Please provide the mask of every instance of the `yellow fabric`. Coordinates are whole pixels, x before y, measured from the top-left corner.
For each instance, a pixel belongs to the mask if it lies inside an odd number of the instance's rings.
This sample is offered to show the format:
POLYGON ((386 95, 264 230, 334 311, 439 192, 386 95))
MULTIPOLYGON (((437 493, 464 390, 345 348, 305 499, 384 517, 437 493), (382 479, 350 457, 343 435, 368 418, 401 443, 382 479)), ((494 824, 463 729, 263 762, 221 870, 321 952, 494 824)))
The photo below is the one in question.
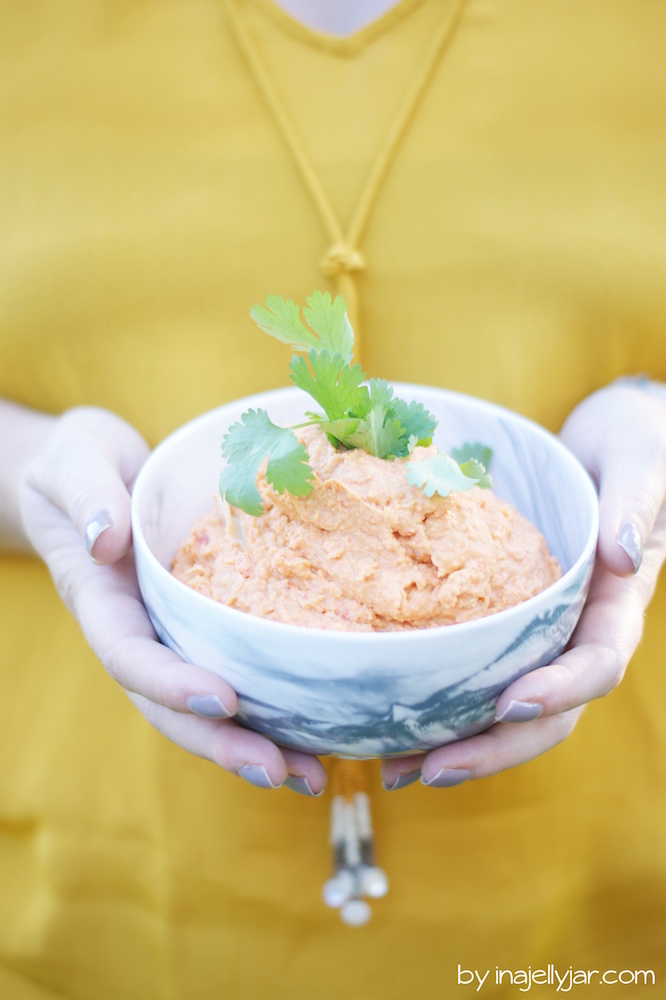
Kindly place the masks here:
MULTIPOLYGON (((203 997, 382 1000, 465 995, 457 968, 492 970, 479 996, 515 998, 518 987, 494 986, 495 968, 653 969, 661 992, 666 978, 666 751, 663 588, 654 599, 641 647, 619 691, 588 708, 574 734, 561 747, 519 769, 450 790, 381 791, 374 768, 373 808, 381 861, 392 885, 367 928, 350 931, 319 900, 328 872, 328 801, 257 790, 178 749, 153 731, 99 666, 35 560, 6 557, 0 569, 2 699, 0 711, 0 997, 10 1000, 198 1000, 203 997)), ((319 268, 331 241, 217 0, 13 0, 0 10, 0 393, 52 413, 83 402, 109 407, 137 426, 152 444, 186 420, 230 398, 286 383, 286 352, 252 327, 247 307, 274 291, 302 300, 314 288, 336 288, 319 268)), ((657 0, 470 0, 397 148, 357 248, 367 267, 355 274, 366 372, 392 379, 441 385, 494 399, 556 429, 579 399, 624 371, 666 378, 666 121, 665 6, 657 0)), ((266 0, 237 0, 246 26, 345 233, 374 162, 437 29, 453 8, 450 0, 403 0, 390 14, 349 39, 332 39, 297 25, 266 0)), ((625 985, 622 996, 642 997, 646 990, 625 985)), ((585 997, 606 996, 601 986, 584 988, 585 997)))

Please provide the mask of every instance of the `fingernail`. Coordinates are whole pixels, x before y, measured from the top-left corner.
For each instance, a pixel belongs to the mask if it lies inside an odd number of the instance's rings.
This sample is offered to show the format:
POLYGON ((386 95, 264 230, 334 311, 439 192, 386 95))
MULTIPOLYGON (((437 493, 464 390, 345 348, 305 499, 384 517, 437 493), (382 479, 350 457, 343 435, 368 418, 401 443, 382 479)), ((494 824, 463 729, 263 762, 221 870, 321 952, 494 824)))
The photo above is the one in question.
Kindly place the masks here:
POLYGON ((268 789, 276 789, 280 787, 272 782, 265 766, 248 764, 241 766, 236 773, 245 780, 256 787, 268 789))
POLYGON ((617 543, 629 557, 632 563, 634 570, 635 574, 640 567, 643 556, 643 546, 641 537, 636 527, 631 524, 625 524, 620 529, 617 536, 617 543))
POLYGON ((504 711, 495 717, 495 722, 514 723, 518 723, 532 720, 540 716, 543 711, 543 706, 537 703, 523 702, 512 699, 504 711))
POLYGON ((299 794, 311 797, 319 797, 323 792, 323 788, 318 792, 313 791, 306 777, 302 776, 288 775, 283 784, 289 789, 299 794))
POLYGON ((225 707, 216 695, 199 695, 191 696, 187 701, 187 706, 193 713, 206 718, 217 719, 228 718, 231 714, 225 707))
POLYGON ((84 531, 84 541, 87 552, 93 558, 93 548, 97 540, 103 532, 112 526, 112 521, 108 512, 104 510, 96 514, 87 524, 84 531))
POLYGON ((431 779, 427 780, 421 776, 421 783, 428 787, 453 787, 461 784, 468 780, 471 776, 472 771, 460 768, 452 769, 448 768, 444 768, 437 772, 431 779))
POLYGON ((401 789, 410 785, 419 780, 421 773, 420 768, 413 771, 401 773, 396 777, 392 784, 382 781, 383 786, 386 791, 392 791, 401 789))

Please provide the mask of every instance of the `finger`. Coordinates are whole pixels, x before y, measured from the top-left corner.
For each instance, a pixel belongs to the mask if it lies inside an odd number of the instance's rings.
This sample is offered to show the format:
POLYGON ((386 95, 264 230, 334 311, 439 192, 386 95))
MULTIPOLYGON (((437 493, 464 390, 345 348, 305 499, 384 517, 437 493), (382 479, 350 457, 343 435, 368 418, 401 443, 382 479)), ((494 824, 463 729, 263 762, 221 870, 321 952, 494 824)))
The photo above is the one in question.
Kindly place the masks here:
POLYGON ((421 768, 425 758, 423 754, 392 758, 382 761, 381 768, 381 778, 384 789, 388 791, 396 791, 408 786, 419 780, 421 776, 421 768))
POLYGON ((314 757, 279 748, 263 735, 244 728, 232 721, 215 721, 178 713, 135 694, 130 694, 131 699, 154 728, 182 748, 242 778, 254 786, 269 790, 283 786, 309 796, 320 796, 326 783, 326 772, 320 761, 314 757))
POLYGON ((394 791, 404 788, 418 780, 429 787, 454 787, 467 781, 490 776, 527 762, 553 748, 571 733, 584 706, 563 713, 513 725, 498 723, 481 733, 436 749, 422 756, 415 755, 383 761, 380 769, 385 790, 394 791))
POLYGON ((584 705, 598 698, 604 697, 617 687, 623 678, 628 661, 610 643, 583 644, 567 651, 549 665, 534 671, 522 678, 503 693, 497 704, 496 717, 500 724, 526 723, 543 716, 552 716, 584 705))
POLYGON ((96 562, 105 564, 115 561, 128 551, 131 541, 129 489, 148 453, 148 446, 134 429, 113 414, 93 408, 81 408, 67 412, 60 420, 49 449, 32 463, 26 475, 26 487, 39 493, 71 520, 90 554, 96 562))
POLYGON ((306 796, 320 796, 327 784, 327 772, 320 760, 312 755, 282 748, 282 753, 287 764, 289 774, 284 784, 292 790, 306 796))
POLYGON ((666 418, 663 428, 653 423, 648 431, 641 435, 631 434, 631 438, 620 440, 617 445, 618 452, 605 451, 600 462, 599 488, 600 526, 598 551, 600 557, 608 568, 619 575, 627 575, 638 571, 642 562, 644 548, 653 530, 657 516, 666 496, 666 449, 663 444, 666 433, 666 418))
MULTIPOLYGON (((612 572, 625 577, 638 571, 642 561, 644 548, 653 530, 656 519, 666 497, 666 402, 635 388, 616 387, 611 390, 613 397, 612 428, 600 438, 593 436, 584 441, 584 433, 575 418, 563 428, 563 439, 577 450, 598 483, 600 508, 599 557, 612 572)), ((598 419, 608 428, 608 393, 599 393, 589 405, 598 410, 598 419)))
POLYGON ((487 777, 527 762, 551 749, 570 735, 583 709, 579 707, 569 712, 512 726, 497 724, 481 734, 439 748, 420 758, 408 758, 385 761, 382 766, 382 779, 386 788, 397 790, 418 777, 422 784, 435 788, 451 788, 471 780, 487 777), (418 765, 418 773, 413 769, 418 765))
POLYGON ((642 634, 644 610, 647 600, 645 580, 636 578, 620 579, 599 563, 595 569, 586 606, 567 650, 549 665, 526 673, 504 691, 497 702, 496 715, 500 722, 525 722, 540 715, 549 716, 566 711, 608 694, 620 683, 642 634))
POLYGON ((521 765, 550 750, 569 736, 573 730, 584 708, 579 707, 568 712, 534 720, 530 723, 513 725, 497 724, 481 734, 436 750, 426 755, 421 768, 421 782, 431 787, 450 787, 464 782, 490 776, 507 769, 521 765))
POLYGON ((317 796, 323 791, 327 780, 326 770, 316 757, 286 749, 278 751, 271 741, 237 725, 224 725, 222 742, 217 726, 237 711, 237 696, 231 687, 221 678, 209 671, 186 664, 160 644, 148 639, 127 641, 117 662, 122 664, 122 672, 116 678, 133 699, 140 699, 143 712, 156 727, 175 742, 235 773, 244 767, 241 777, 262 787, 276 786, 285 783, 291 790, 307 796, 317 796), (175 719, 179 715, 198 716, 205 726, 190 725, 175 719), (260 772, 261 767, 267 771, 270 781, 260 772))
POLYGON ((260 788, 273 789, 280 787, 288 776, 287 763, 280 749, 264 736, 243 728, 232 721, 216 721, 176 712, 132 692, 129 696, 151 725, 170 740, 191 753, 208 760, 260 788))
POLYGON ((208 759, 259 787, 270 788, 284 784, 293 791, 308 796, 318 796, 324 789, 327 779, 326 770, 316 757, 290 750, 278 749, 269 739, 225 719, 237 710, 237 696, 224 680, 211 672, 185 664, 158 643, 147 641, 144 648, 147 670, 137 664, 132 668, 133 651, 123 650, 123 672, 122 685, 155 728, 186 749, 208 759), (150 669, 160 659, 159 673, 150 669))
POLYGON ((186 663, 174 652, 158 640, 140 596, 133 560, 128 556, 110 567, 96 567, 82 557, 72 604, 73 610, 91 647, 112 677, 126 690, 176 712, 197 714, 203 717, 221 719, 234 715, 237 710, 237 696, 229 684, 212 671, 186 663))
MULTIPOLYGON (((87 579, 75 602, 75 611, 91 645, 112 677, 134 698, 139 699, 145 712, 157 727, 162 728, 154 720, 159 718, 170 719, 170 738, 174 739, 179 728, 170 716, 155 714, 157 705, 174 713, 193 714, 207 721, 219 721, 234 715, 238 707, 237 694, 225 680, 211 671, 186 663, 171 650, 158 641, 141 600, 132 560, 128 557, 111 567, 97 567, 87 564, 87 579), (100 617, 99 608, 104 607, 104 615, 100 617)), ((319 795, 326 785, 327 772, 317 757, 284 749, 282 755, 288 774, 285 782, 290 789, 305 795, 319 795)), ((199 753, 232 770, 237 770, 209 752, 199 753)), ((247 759, 243 763, 265 767, 265 762, 247 759)), ((251 771, 242 775, 248 781, 255 772, 251 771)), ((195 727, 194 731, 201 735, 208 730, 195 727)), ((259 774, 259 782, 265 779, 259 774)))

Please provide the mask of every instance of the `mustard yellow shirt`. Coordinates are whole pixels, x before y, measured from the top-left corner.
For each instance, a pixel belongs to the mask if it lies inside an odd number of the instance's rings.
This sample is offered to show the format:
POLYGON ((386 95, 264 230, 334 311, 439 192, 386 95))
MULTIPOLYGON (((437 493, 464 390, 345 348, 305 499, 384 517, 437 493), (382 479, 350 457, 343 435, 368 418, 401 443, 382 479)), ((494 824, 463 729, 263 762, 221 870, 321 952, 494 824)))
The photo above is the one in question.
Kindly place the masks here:
MULTIPOLYGON (((184 421, 231 398, 286 383, 287 355, 253 326, 247 308, 274 291, 301 301, 314 287, 351 293, 361 339, 361 362, 369 375, 444 386, 498 401, 556 430, 578 400, 623 372, 643 372, 666 379, 666 5, 653 0, 405 0, 387 15, 346 40, 306 30, 265 0, 7 0, 0 13, 0 394, 51 412, 90 402, 119 412, 154 443, 184 421)), ((260 791, 179 749, 154 732, 97 662, 36 559, 6 557, 0 564, 0 996, 9 1000, 192 1000, 230 998, 390 1000, 464 995, 457 968, 490 972, 479 995, 496 999, 520 995, 498 969, 653 970, 662 991, 666 975, 666 749, 663 587, 651 606, 643 642, 619 690, 589 707, 567 743, 525 766, 453 789, 382 792, 375 768, 372 798, 380 861, 392 885, 366 928, 350 930, 321 902, 320 887, 329 874, 328 800, 260 791)), ((585 997, 606 996, 607 987, 591 985, 585 997)), ((643 997, 640 987, 625 986, 622 996, 643 997)))

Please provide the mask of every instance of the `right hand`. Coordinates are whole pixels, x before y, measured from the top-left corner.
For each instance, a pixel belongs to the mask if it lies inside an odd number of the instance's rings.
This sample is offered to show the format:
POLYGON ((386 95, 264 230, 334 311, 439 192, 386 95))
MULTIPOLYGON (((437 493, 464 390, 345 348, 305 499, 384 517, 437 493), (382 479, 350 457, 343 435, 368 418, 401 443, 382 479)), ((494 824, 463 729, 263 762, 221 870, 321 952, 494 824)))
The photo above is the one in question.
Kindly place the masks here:
POLYGON ((47 564, 59 593, 80 624, 85 637, 110 675, 121 685, 154 728, 191 753, 207 759, 263 788, 286 786, 305 794, 319 794, 326 782, 326 770, 316 757, 279 748, 262 735, 243 728, 231 720, 237 709, 237 695, 220 676, 185 662, 158 640, 141 599, 131 549, 130 492, 135 478, 148 453, 148 445, 132 427, 111 412, 89 407, 70 410, 55 421, 40 450, 27 467, 19 493, 24 528, 34 548, 47 564))

